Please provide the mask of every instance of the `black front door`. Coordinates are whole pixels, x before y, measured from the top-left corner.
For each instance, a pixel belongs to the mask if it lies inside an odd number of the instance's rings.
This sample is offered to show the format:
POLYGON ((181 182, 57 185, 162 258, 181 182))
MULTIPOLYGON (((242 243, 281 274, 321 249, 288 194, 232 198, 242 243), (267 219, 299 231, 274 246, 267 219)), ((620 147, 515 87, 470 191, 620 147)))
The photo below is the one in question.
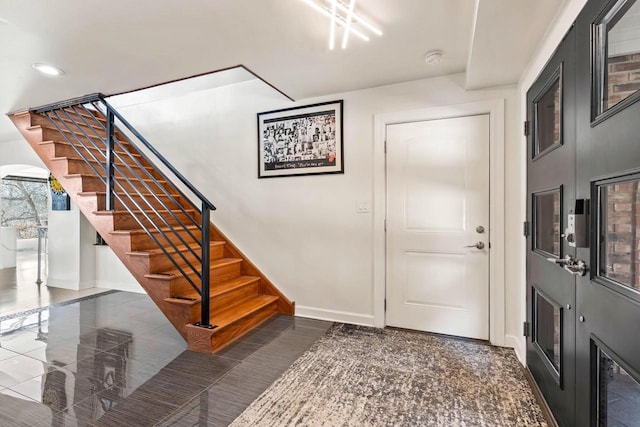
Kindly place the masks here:
POLYGON ((576 286, 577 344, 577 426, 640 426, 640 240, 640 103, 636 102, 640 93, 640 38, 630 35, 640 33, 640 0, 619 0, 615 1, 590 1, 578 17, 576 38, 584 41, 577 51, 577 138, 579 142, 577 157, 577 199, 590 199, 590 241, 588 246, 578 249, 578 257, 589 261, 589 274, 579 278, 576 286))
POLYGON ((575 251, 566 237, 567 217, 575 208, 575 157, 576 149, 575 120, 575 89, 573 49, 574 33, 570 31, 544 70, 527 93, 529 130, 527 155, 528 163, 527 194, 529 234, 527 240, 527 311, 528 324, 527 353, 527 364, 553 411, 555 416, 561 425, 574 425, 575 380, 575 276, 563 268, 566 259, 575 259, 575 251))
POLYGON ((601 427, 640 426, 640 253, 640 101, 640 21, 640 0, 589 0, 558 49, 528 93, 528 120, 531 130, 528 140, 528 222, 532 231, 527 241, 527 314, 530 327, 527 344, 527 363, 560 426, 601 427))

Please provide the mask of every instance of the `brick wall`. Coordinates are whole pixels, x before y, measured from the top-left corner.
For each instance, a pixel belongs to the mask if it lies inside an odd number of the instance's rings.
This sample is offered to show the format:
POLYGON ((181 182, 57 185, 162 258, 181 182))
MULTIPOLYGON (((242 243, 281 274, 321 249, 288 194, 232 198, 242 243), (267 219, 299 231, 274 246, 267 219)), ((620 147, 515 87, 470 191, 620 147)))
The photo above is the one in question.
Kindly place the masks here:
POLYGON ((635 92, 640 89, 640 53, 630 54, 610 57, 608 61, 608 98, 605 103, 605 109, 610 108, 623 100, 635 92))

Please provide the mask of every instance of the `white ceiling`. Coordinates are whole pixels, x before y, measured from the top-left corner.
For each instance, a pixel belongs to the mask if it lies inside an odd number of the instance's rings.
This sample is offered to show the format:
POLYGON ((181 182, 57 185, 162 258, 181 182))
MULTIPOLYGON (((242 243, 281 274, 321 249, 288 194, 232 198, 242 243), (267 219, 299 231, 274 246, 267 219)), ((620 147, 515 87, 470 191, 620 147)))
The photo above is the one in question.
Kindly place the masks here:
MULTIPOLYGON (((468 87, 473 88, 516 82, 520 74, 563 0, 356 0, 356 11, 377 25, 384 33, 383 37, 373 36, 368 43, 352 37, 346 50, 328 50, 329 21, 300 0, 54 0, 0 0, 0 111, 9 112, 96 92, 114 94, 223 68, 243 65, 294 99, 298 99, 466 71, 468 87), (65 75, 55 78, 43 76, 30 68, 34 62, 51 64, 65 70, 65 75), (424 54, 433 49, 444 50, 443 62, 433 66, 424 65, 424 54)), ((0 141, 20 138, 6 117, 0 118, 0 141)))

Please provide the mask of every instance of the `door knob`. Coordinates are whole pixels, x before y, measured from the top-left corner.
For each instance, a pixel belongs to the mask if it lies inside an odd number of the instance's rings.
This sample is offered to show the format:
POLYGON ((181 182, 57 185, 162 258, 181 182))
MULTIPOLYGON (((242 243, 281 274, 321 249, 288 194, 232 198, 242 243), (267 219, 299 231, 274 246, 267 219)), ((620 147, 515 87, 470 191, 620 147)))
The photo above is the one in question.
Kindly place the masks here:
POLYGON ((484 233, 485 229, 482 225, 476 227, 476 232, 480 234, 483 233, 484 233))
POLYGON ((476 247, 474 248, 480 249, 480 250, 485 248, 485 244, 482 242, 480 241, 472 245, 465 246, 465 248, 471 248, 476 247))

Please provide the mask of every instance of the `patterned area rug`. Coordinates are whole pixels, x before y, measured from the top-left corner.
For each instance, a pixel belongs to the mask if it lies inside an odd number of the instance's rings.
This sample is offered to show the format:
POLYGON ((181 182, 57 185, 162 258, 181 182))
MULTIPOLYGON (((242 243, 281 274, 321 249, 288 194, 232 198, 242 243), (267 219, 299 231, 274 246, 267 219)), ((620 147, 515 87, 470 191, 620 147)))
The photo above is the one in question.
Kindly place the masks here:
POLYGON ((232 427, 249 426, 526 426, 548 426, 524 376, 522 368, 511 349, 498 348, 475 342, 394 329, 383 330, 349 325, 337 324, 307 352, 300 358, 232 423, 232 427))

